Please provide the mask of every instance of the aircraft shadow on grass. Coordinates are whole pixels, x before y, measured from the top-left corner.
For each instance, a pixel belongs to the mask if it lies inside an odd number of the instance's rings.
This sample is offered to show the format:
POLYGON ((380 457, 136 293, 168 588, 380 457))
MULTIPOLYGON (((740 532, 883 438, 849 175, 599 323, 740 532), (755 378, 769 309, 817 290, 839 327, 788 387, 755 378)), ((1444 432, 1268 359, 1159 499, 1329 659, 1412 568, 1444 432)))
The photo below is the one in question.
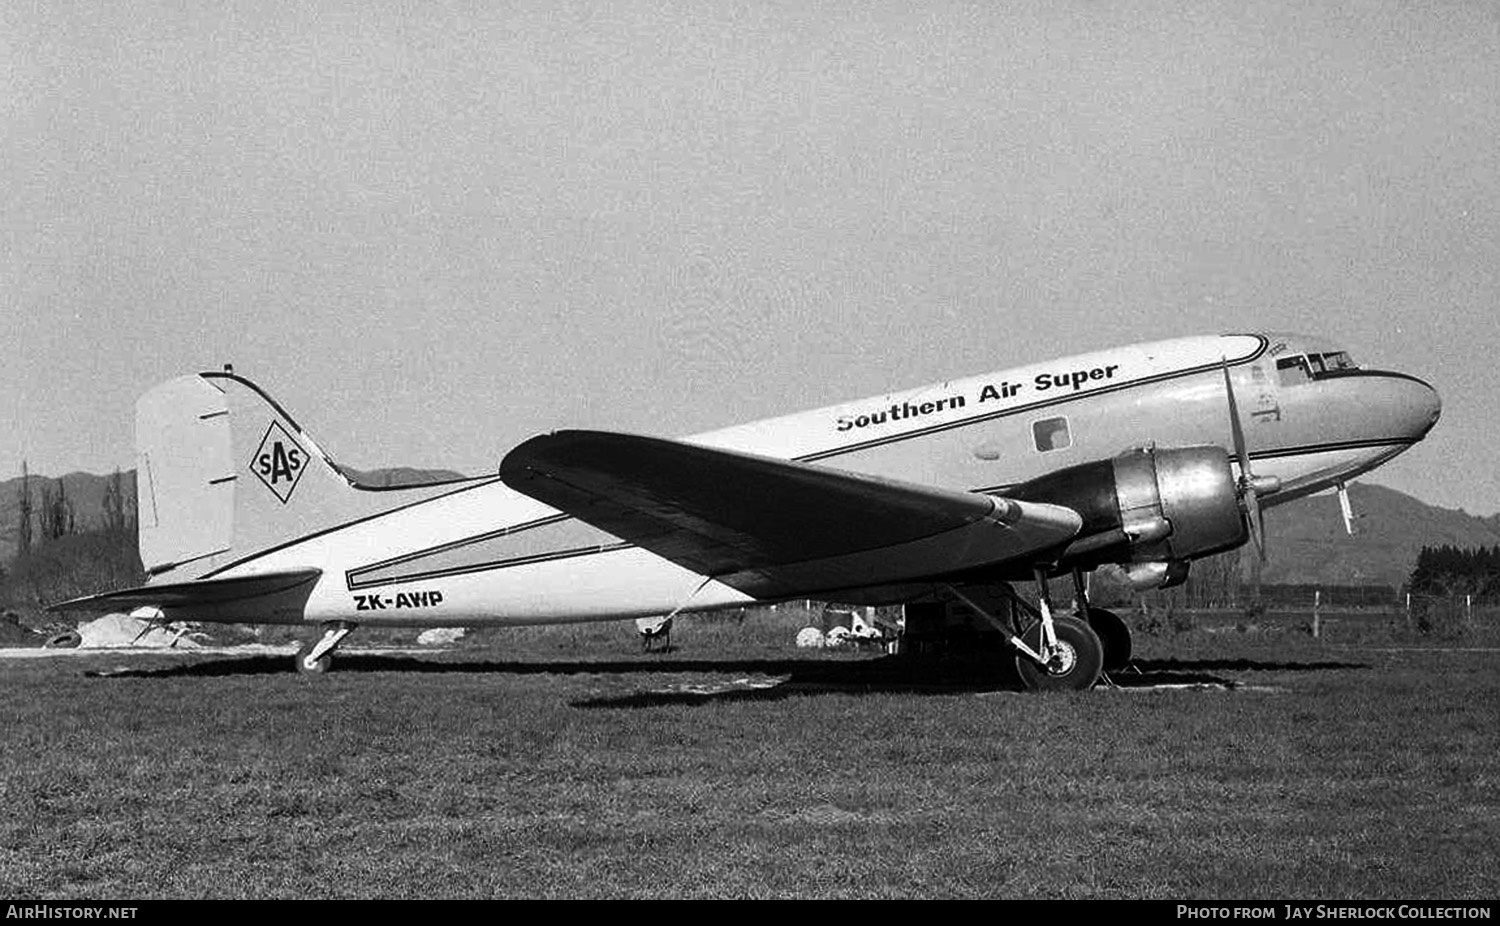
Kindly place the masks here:
MULTIPOLYGON (((683 660, 664 654, 639 658, 596 661, 517 661, 431 658, 420 655, 347 652, 340 658, 337 676, 384 672, 414 674, 487 674, 499 676, 554 675, 591 675, 614 680, 614 690, 572 701, 573 706, 587 708, 647 707, 729 701, 773 700, 824 693, 855 694, 897 693, 934 694, 1017 692, 1025 690, 1010 659, 885 658, 858 660, 763 659, 683 660), (618 681, 639 675, 642 687, 626 690, 618 681)), ((1247 686, 1241 674, 1261 672, 1287 673, 1320 672, 1369 668, 1361 663, 1326 661, 1275 661, 1240 659, 1141 660, 1109 677, 1107 686, 1122 690, 1189 688, 1233 690, 1247 686)), ((283 655, 257 655, 244 657, 194 661, 155 667, 126 667, 85 673, 98 678, 201 678, 296 674, 283 655)))

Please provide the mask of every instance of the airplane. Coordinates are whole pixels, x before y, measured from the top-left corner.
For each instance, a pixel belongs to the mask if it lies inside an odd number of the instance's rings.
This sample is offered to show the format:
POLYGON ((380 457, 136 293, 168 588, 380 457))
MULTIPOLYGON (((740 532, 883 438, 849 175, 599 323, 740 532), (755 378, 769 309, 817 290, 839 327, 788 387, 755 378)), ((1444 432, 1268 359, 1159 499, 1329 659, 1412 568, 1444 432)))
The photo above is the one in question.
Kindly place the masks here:
POLYGON ((796 599, 908 605, 908 621, 932 608, 967 606, 1001 632, 1026 688, 1083 691, 1130 660, 1130 630, 1118 616, 1088 603, 1085 575, 1112 563, 1140 590, 1184 582, 1193 560, 1253 543, 1264 557, 1263 509, 1345 484, 1412 447, 1436 424, 1442 406, 1434 388, 1411 374, 1362 369, 1339 347, 1308 335, 1264 333, 1187 337, 1112 349, 860 399, 675 440, 602 431, 562 430, 528 439, 504 456, 495 473, 416 486, 377 488, 356 483, 278 402, 231 368, 175 378, 145 393, 137 404, 139 542, 148 584, 62 602, 54 610, 131 608, 154 623, 213 622, 318 625, 325 633, 296 654, 299 671, 323 673, 339 644, 358 626, 478 626, 650 618, 796 599), (1076 592, 1072 610, 1053 607, 1048 582, 1070 574, 1076 592), (1015 588, 1035 581, 1035 604, 1015 588))

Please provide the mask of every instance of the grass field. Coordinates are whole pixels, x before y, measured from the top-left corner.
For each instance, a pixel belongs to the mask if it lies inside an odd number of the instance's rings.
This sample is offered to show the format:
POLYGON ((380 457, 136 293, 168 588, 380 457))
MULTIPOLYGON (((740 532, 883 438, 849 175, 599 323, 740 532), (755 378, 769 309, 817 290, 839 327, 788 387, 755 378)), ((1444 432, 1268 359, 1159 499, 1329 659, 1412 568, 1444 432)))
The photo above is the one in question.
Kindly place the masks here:
POLYGON ((1141 669, 1117 689, 1038 697, 1009 689, 1009 675, 962 662, 795 650, 786 616, 733 621, 686 621, 668 655, 640 654, 628 624, 491 632, 442 654, 360 655, 356 633, 330 675, 313 679, 291 673, 289 657, 86 655, 0 662, 0 897, 101 899, 171 897, 851 897, 1460 899, 1500 896, 1500 649, 1477 635, 1435 643, 1382 629, 1312 638, 1281 626, 1136 637, 1141 669))

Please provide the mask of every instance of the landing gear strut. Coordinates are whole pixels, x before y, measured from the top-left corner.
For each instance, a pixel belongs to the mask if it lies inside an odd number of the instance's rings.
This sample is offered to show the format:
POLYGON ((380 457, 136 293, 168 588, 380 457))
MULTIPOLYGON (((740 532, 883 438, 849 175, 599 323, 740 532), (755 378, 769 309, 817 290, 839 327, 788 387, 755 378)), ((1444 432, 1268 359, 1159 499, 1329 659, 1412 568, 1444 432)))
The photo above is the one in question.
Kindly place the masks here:
POLYGON ((949 586, 949 591, 1005 634, 1010 645, 1017 650, 1016 665, 1023 684, 1030 690, 1049 691, 1078 691, 1090 689, 1098 680, 1102 671, 1103 647, 1098 637, 1084 621, 1071 617, 1053 615, 1045 570, 1036 570, 1038 589, 1038 608, 1032 609, 1007 586, 1000 587, 1026 610, 1038 616, 1038 620, 1018 633, 1013 633, 1007 623, 981 606, 955 586, 949 586))
POLYGON ((308 674, 324 674, 329 668, 334 651, 344 638, 358 626, 351 622, 336 621, 324 623, 324 635, 315 643, 303 646, 296 655, 296 665, 299 673, 308 674))

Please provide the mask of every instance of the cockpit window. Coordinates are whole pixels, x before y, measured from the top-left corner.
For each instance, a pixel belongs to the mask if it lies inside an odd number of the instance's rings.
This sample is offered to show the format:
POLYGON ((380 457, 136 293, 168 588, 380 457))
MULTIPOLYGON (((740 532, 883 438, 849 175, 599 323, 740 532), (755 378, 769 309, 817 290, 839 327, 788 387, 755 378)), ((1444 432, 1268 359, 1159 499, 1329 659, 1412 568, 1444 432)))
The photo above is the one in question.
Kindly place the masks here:
POLYGON ((1284 357, 1277 360, 1278 380, 1282 386, 1298 385, 1344 371, 1358 369, 1346 352, 1339 351, 1284 357))
POLYGON ((1352 361, 1347 353, 1342 351, 1322 354, 1322 360, 1327 372, 1333 372, 1357 369, 1357 365, 1352 361))
POLYGON ((1305 356, 1298 355, 1296 356, 1280 358, 1277 362, 1278 380, 1281 386, 1293 386, 1303 384, 1311 381, 1311 374, 1308 368, 1305 356))

